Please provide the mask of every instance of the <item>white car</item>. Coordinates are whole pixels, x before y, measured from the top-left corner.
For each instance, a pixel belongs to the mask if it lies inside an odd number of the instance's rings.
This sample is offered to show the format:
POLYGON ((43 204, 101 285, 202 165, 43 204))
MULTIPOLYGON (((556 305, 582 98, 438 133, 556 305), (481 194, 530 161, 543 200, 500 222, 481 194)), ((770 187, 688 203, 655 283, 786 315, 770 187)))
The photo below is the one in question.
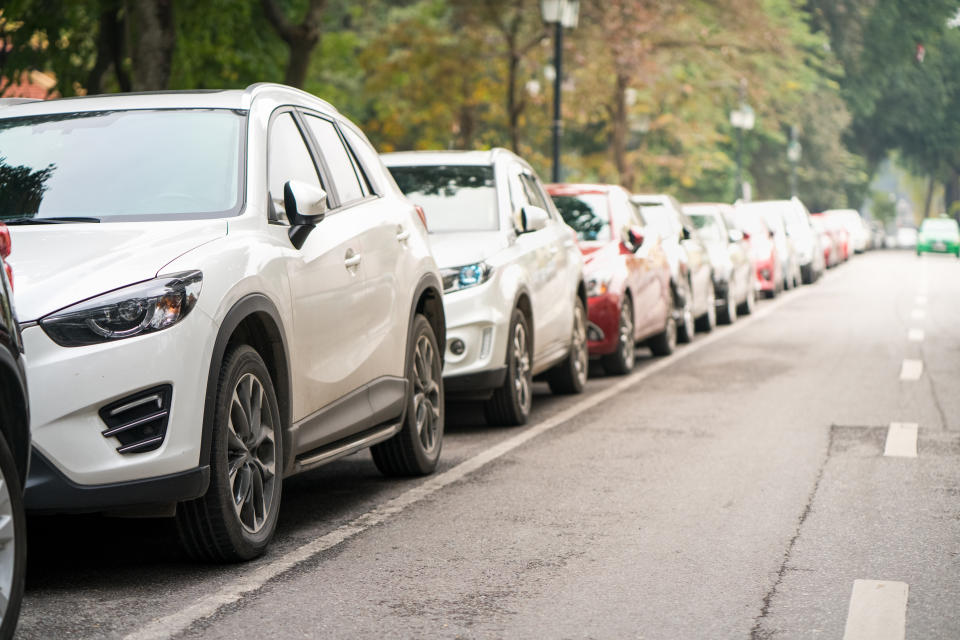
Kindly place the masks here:
POLYGON ((420 215, 400 191, 361 132, 327 103, 299 90, 261 83, 245 90, 100 96, 14 105, 0 111, 0 150, 19 181, 7 186, 4 216, 15 240, 16 299, 28 361, 34 450, 26 492, 27 509, 175 515, 183 544, 193 556, 223 561, 249 559, 263 552, 275 530, 283 478, 371 445, 375 462, 385 474, 424 474, 435 469, 442 445, 444 410, 441 372, 445 327, 441 281, 420 215))
POLYGON ((573 230, 566 225, 529 164, 505 149, 470 152, 411 152, 384 154, 384 161, 407 196, 425 211, 431 246, 444 277, 444 300, 447 316, 446 365, 443 373, 448 394, 485 400, 485 416, 491 424, 519 425, 527 421, 531 406, 533 377, 543 373, 554 393, 578 393, 584 388, 588 367, 586 293, 582 275, 583 262, 573 230))

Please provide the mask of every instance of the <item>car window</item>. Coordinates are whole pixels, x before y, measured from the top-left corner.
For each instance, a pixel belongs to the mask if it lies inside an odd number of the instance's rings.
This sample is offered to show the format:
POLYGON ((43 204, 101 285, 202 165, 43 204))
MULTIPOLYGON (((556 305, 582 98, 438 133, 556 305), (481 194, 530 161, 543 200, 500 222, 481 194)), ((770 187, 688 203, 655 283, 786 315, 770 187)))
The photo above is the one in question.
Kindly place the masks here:
POLYGON ((326 119, 307 114, 305 120, 312 133, 319 150, 325 161, 327 171, 335 189, 341 205, 348 204, 364 197, 364 193, 356 172, 353 161, 343 143, 334 124, 326 119))
POLYGON ((375 194, 382 194, 382 188, 380 184, 386 177, 386 172, 377 153, 366 139, 349 126, 341 126, 340 129, 350 148, 359 163, 363 176, 366 180, 371 192, 375 194))
POLYGON ((550 210, 546 202, 545 197, 539 188, 535 179, 527 173, 520 173, 520 180, 528 203, 548 211, 550 210))
POLYGON ((424 165, 420 166, 400 166, 390 167, 390 171, 400 188, 414 204, 420 205, 424 209, 430 233, 445 232, 498 230, 499 226, 499 214, 493 168, 488 165, 424 165))
POLYGON ((925 219, 921 226, 921 232, 948 233, 956 233, 958 229, 957 222, 951 219, 925 219))
POLYGON ((612 238, 608 200, 606 194, 598 193, 590 194, 566 195, 557 195, 553 196, 554 203, 564 221, 575 230, 578 239, 582 241, 605 241, 612 238))
POLYGON ((286 112, 277 116, 271 125, 268 150, 268 182, 271 200, 274 207, 273 219, 280 219, 285 210, 284 203, 284 184, 291 179, 324 188, 315 164, 291 112, 286 112))
POLYGON ((710 214, 689 214, 690 218, 704 240, 715 242, 720 242, 724 240, 725 231, 718 217, 710 214))

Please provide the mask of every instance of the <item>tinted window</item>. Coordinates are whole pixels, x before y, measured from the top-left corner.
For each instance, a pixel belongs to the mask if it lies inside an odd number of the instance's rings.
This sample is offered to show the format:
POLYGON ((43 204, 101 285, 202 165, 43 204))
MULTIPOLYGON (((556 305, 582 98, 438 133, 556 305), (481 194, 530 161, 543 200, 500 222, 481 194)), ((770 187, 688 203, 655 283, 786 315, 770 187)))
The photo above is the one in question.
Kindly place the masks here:
POLYGON ((581 194, 576 196, 564 195, 553 196, 553 200, 564 221, 576 231, 578 239, 583 241, 608 240, 612 238, 610 223, 609 207, 606 194, 581 194))
POLYGON ((24 217, 89 216, 107 220, 112 216, 151 216, 228 215, 240 210, 240 164, 245 118, 232 110, 144 110, 72 113, 0 120, 0 218, 24 217))
POLYGON ((270 193, 277 215, 285 211, 283 197, 285 183, 290 180, 295 180, 318 186, 322 186, 311 156, 291 113, 284 113, 277 117, 271 125, 268 154, 268 176, 270 193))
POLYGON ((355 156, 358 160, 372 193, 381 193, 377 183, 378 179, 383 179, 383 166, 377 153, 365 139, 348 126, 343 126, 341 130, 355 156))
POLYGON ((429 232, 480 231, 495 230, 499 228, 499 218, 493 168, 489 166, 410 166, 389 168, 400 188, 414 204, 420 205, 425 211, 429 232))
POLYGON ((305 119, 326 163, 326 168, 337 192, 340 202, 344 204, 358 200, 364 197, 363 191, 355 171, 352 160, 345 147, 332 122, 318 117, 307 115, 305 119))
POLYGON ((535 179, 527 174, 521 173, 520 178, 526 199, 529 204, 548 210, 548 207, 545 198, 540 189, 535 179))

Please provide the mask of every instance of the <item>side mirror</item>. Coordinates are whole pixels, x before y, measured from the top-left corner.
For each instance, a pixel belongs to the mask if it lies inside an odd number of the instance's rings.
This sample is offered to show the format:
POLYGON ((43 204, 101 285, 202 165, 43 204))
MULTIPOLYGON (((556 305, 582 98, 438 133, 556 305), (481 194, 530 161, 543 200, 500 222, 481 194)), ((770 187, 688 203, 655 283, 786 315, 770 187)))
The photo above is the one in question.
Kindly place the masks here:
POLYGON ((729 229, 729 241, 732 243, 738 243, 746 238, 746 234, 736 229, 729 229))
POLYGON ((644 229, 638 226, 631 226, 625 230, 624 236, 624 243, 630 251, 636 252, 642 245, 644 241, 644 229))
POLYGON ((682 236, 681 236, 683 240, 689 240, 693 237, 690 231, 687 227, 683 227, 682 230, 682 236))
POLYGON ((546 227, 550 217, 545 209, 532 205, 527 205, 522 208, 520 213, 522 233, 526 233, 540 230, 546 227))
POLYGON ((751 234, 745 231, 742 231, 742 236, 744 240, 750 240, 751 236, 751 234))
POLYGON ((317 186, 292 179, 284 184, 284 205, 290 225, 289 237, 293 246, 297 249, 301 248, 307 237, 313 229, 324 217, 327 210, 327 194, 325 190, 317 186))

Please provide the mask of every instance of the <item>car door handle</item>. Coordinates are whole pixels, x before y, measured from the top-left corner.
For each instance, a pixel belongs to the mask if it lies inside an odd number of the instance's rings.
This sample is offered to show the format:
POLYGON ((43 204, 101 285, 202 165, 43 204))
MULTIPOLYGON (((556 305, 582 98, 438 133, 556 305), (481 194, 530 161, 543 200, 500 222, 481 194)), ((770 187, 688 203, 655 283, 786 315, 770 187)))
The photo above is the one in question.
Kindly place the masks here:
POLYGON ((360 264, 361 260, 361 255, 350 250, 347 254, 345 258, 344 263, 345 267, 349 269, 356 267, 360 264))
POLYGON ((396 237, 397 240, 402 243, 408 240, 410 236, 410 230, 399 227, 396 237))

